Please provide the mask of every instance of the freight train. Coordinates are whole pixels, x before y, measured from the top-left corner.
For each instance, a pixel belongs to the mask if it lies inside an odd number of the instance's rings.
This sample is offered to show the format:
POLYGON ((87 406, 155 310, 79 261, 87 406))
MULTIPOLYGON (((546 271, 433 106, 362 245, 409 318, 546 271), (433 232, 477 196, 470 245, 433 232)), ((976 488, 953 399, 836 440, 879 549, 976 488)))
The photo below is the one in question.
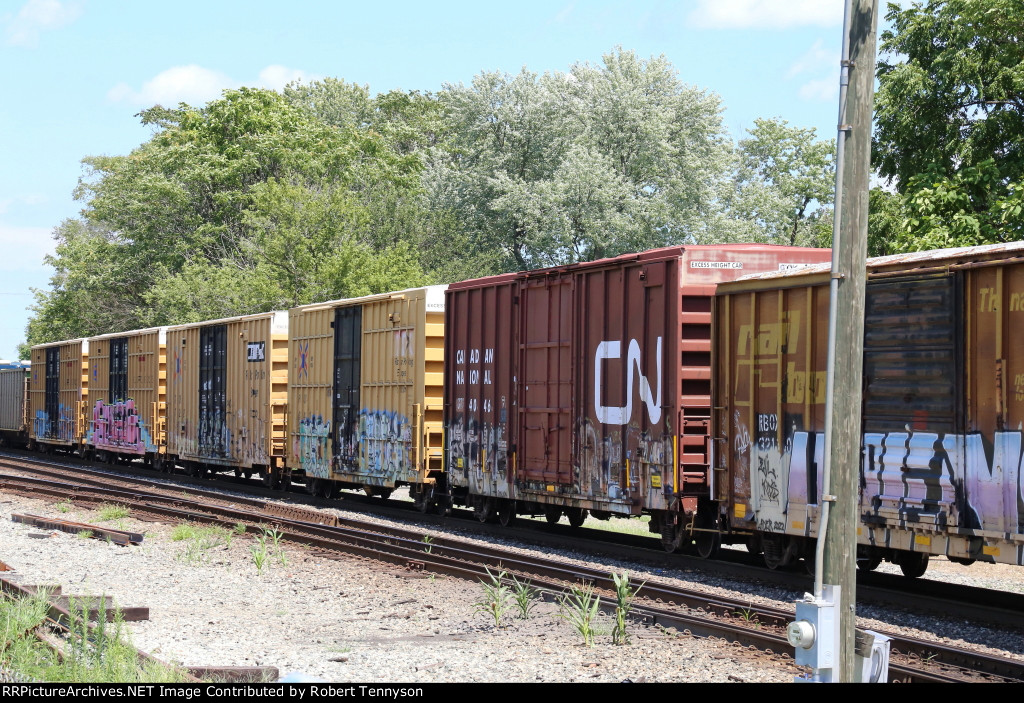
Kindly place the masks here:
MULTIPOLYGON (((0 438, 112 462, 138 460, 159 470, 181 465, 196 475, 229 470, 282 488, 299 481, 313 494, 331 498, 347 487, 385 498, 404 485, 421 511, 468 505, 481 521, 511 522, 517 515, 544 516, 550 522, 646 516, 665 548, 712 556, 721 544, 744 543, 775 569, 809 556, 819 527, 830 250, 751 245, 672 247, 580 264, 302 306, 281 311, 33 346, 30 370, 0 370, 0 438)), ((1024 314, 1024 243, 899 255, 869 260, 865 329, 863 442, 858 565, 869 570, 891 560, 909 576, 920 576, 934 554, 962 562, 1024 563, 1024 497, 1020 477, 1024 415, 1024 358, 1014 314, 1024 314)))

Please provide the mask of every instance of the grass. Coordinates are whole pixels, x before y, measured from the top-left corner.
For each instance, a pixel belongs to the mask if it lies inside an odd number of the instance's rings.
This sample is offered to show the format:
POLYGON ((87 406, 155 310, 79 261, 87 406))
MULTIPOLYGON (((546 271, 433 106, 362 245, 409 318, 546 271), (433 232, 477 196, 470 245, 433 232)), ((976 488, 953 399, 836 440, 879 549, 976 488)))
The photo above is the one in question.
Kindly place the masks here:
POLYGON ((98 513, 98 522, 104 522, 127 518, 130 514, 130 510, 127 506, 119 504, 105 504, 100 507, 98 513))
POLYGON ((76 533, 76 537, 83 539, 89 539, 93 537, 94 533, 92 530, 81 530, 76 533))
POLYGON ((183 523, 176 526, 172 532, 171 537, 172 541, 185 542, 185 549, 177 556, 178 560, 190 564, 202 563, 208 560, 208 550, 221 546, 230 548, 234 533, 222 527, 216 526, 200 526, 190 523, 183 523))
POLYGON ((66 513, 70 511, 72 504, 70 500, 65 499, 55 504, 55 506, 60 513, 66 513))
POLYGON ((173 668, 152 663, 140 664, 120 615, 111 623, 106 623, 106 614, 101 603, 96 626, 91 633, 87 631, 86 616, 93 605, 91 599, 73 599, 69 608, 77 616, 69 632, 61 641, 61 654, 57 654, 35 637, 34 632, 44 624, 48 607, 46 592, 40 592, 29 598, 0 600, 0 667, 37 681, 94 683, 183 682, 183 673, 173 668))

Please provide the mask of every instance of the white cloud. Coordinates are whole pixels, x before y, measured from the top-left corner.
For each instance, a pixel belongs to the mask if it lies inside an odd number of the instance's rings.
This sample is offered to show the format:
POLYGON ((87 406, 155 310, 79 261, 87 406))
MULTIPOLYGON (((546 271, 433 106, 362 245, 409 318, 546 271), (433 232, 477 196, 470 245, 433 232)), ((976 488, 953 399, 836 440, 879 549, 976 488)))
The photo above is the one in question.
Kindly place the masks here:
POLYGON ((136 91, 125 83, 120 83, 108 91, 108 98, 113 101, 141 105, 161 104, 167 106, 175 106, 180 102, 198 105, 217 98, 224 89, 235 86, 233 80, 225 74, 191 64, 186 66, 178 66, 165 70, 143 84, 140 90, 136 91))
POLYGON ((321 80, 322 76, 307 73, 298 69, 290 69, 284 66, 278 65, 269 65, 260 72, 258 77, 257 86, 277 91, 281 91, 288 83, 299 80, 308 83, 317 80, 321 80))
POLYGON ((60 28, 72 22, 79 17, 82 11, 81 3, 76 0, 61 2, 57 0, 28 0, 15 17, 9 21, 5 34, 7 45, 31 47, 37 45, 40 32, 60 28))
POLYGON ((839 90, 839 77, 837 72, 836 76, 832 78, 827 78, 811 80, 802 85, 799 90, 799 97, 806 100, 829 102, 834 102, 838 100, 839 90))
POLYGON ((53 238, 51 229, 36 227, 22 227, 10 226, 0 223, 0 247, 5 253, 4 257, 0 257, 0 271, 12 271, 19 272, 42 271, 44 255, 55 253, 56 242, 53 238))
POLYGON ((167 69, 144 83, 140 89, 136 90, 126 83, 119 83, 108 91, 107 96, 110 101, 142 106, 158 104, 171 107, 181 102, 197 106, 220 97, 223 90, 244 85, 252 85, 279 91, 289 82, 300 79, 307 82, 319 79, 317 75, 279 65, 270 65, 260 71, 255 81, 238 81, 224 73, 193 64, 167 69))
POLYGON ((710 29, 784 29, 805 26, 831 27, 842 25, 843 7, 842 0, 697 0, 697 6, 687 18, 695 27, 710 29))
POLYGON ((825 49, 823 40, 819 39, 814 44, 807 52, 793 63, 787 73, 787 79, 805 73, 820 74, 823 69, 832 69, 838 75, 839 68, 840 52, 838 48, 834 50, 825 49))
POLYGON ((43 203, 47 200, 43 195, 37 194, 29 194, 27 195, 18 195, 5 198, 0 198, 0 214, 6 214, 12 205, 26 205, 31 206, 43 203))

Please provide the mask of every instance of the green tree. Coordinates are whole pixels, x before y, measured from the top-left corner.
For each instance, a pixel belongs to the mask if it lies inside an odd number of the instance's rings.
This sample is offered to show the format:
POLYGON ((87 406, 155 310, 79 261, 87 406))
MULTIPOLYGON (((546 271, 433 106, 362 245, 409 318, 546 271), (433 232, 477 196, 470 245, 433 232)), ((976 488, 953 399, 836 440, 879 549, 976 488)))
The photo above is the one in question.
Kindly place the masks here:
POLYGON ((733 206, 739 218, 758 223, 763 240, 782 244, 819 246, 830 240, 831 235, 835 181, 835 140, 817 140, 815 129, 790 127, 784 119, 757 119, 747 138, 738 142, 737 196, 733 206))
POLYGON ((1019 35, 1024 22, 1024 6, 1017 0, 928 0, 904 8, 890 3, 886 18, 892 28, 882 33, 873 157, 880 175, 890 179, 903 198, 906 218, 895 246, 901 249, 1015 240, 1021 235, 1020 192, 1024 169, 1024 51, 1019 35))
POLYGON ((479 263, 500 270, 521 269, 586 260, 678 242, 701 241, 713 231, 715 200, 728 171, 730 144, 722 129, 719 98, 683 84, 666 58, 639 59, 634 53, 619 49, 604 56, 602 65, 576 64, 569 73, 536 74, 524 69, 516 75, 488 72, 477 75, 470 85, 449 85, 438 95, 452 124, 449 150, 434 150, 423 179, 433 209, 453 214, 466 230, 470 249, 482 253, 479 263))
POLYGON ((198 109, 182 104, 176 110, 157 107, 140 113, 144 123, 155 127, 155 135, 127 156, 85 158, 86 172, 75 194, 85 205, 80 219, 66 222, 54 232, 58 243, 50 289, 39 293, 29 331, 30 343, 140 327, 262 311, 313 299, 376 292, 421 281, 422 273, 408 250, 389 244, 375 247, 368 194, 416 190, 418 165, 387 146, 381 135, 356 127, 342 128, 323 123, 269 90, 239 89, 198 109), (359 268, 366 276, 350 273, 359 268))

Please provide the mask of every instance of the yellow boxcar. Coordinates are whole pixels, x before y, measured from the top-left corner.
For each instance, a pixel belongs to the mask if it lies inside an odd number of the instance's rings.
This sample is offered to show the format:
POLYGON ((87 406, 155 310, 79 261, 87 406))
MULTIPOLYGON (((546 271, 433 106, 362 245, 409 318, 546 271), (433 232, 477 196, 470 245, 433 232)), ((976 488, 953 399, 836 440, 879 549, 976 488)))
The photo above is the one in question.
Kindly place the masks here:
POLYGON ((9 368, 0 368, 0 444, 9 444, 23 446, 27 442, 28 434, 27 392, 30 369, 30 362, 11 362, 9 368))
POLYGON ((372 494, 388 496, 396 486, 408 484, 412 494, 425 507, 442 470, 444 285, 296 307, 290 310, 289 375, 288 468, 305 476, 310 491, 328 496, 339 487, 360 487, 372 494))
POLYGON ((158 468, 166 449, 164 414, 166 403, 166 326, 104 335, 89 338, 89 407, 86 414, 86 446, 100 459, 114 460, 118 457, 141 457, 158 468))
POLYGON ((31 372, 29 386, 30 442, 45 448, 62 447, 72 450, 81 449, 84 432, 85 405, 88 399, 88 342, 84 338, 33 346, 31 350, 31 372))
POLYGON ((167 328, 167 456, 197 473, 233 469, 239 474, 259 473, 270 481, 283 464, 288 361, 287 312, 277 311, 171 327, 167 328))

